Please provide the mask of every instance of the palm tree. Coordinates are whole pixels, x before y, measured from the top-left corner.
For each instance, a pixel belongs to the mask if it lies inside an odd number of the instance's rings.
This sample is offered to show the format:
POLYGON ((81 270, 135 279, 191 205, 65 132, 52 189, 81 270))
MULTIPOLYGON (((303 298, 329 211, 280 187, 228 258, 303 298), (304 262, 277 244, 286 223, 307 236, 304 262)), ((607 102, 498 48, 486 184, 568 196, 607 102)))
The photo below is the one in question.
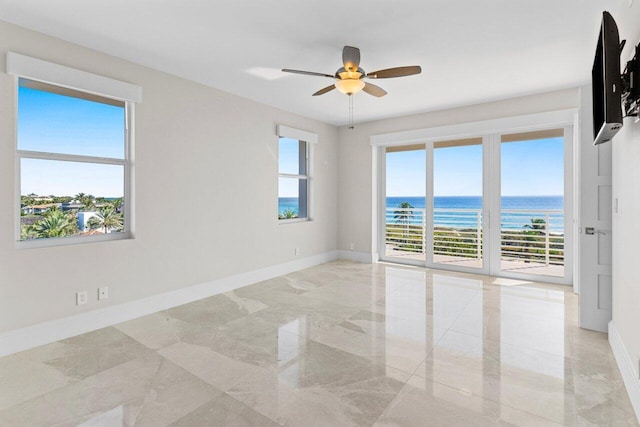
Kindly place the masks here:
POLYGON ((539 254, 541 250, 539 245, 533 245, 528 242, 540 242, 540 237, 536 236, 545 236, 547 232, 547 224, 544 218, 531 218, 530 224, 526 224, 522 227, 526 230, 522 233, 525 235, 524 239, 526 243, 523 244, 526 249, 527 247, 526 252, 531 255, 535 255, 539 254))
POLYGON ((25 226, 21 226, 21 240, 26 240, 31 239, 38 238, 38 236, 33 227, 33 225, 29 225, 25 226))
POLYGON ((118 198, 111 200, 111 204, 114 208, 115 210, 119 212, 123 204, 123 198, 118 198))
POLYGON ((525 231, 525 235, 526 234, 540 235, 545 234, 547 225, 545 219, 541 218, 531 218, 530 223, 523 226, 527 231, 525 231))
MULTIPOLYGON (((91 218, 90 221, 94 219, 93 224, 103 228, 105 234, 110 231, 122 231, 123 227, 123 214, 116 211, 116 209, 111 205, 105 205, 104 207, 100 208, 95 217, 91 218)), ((92 223, 89 227, 93 228, 92 223)))
POLYGON ((82 204, 82 210, 85 211, 91 211, 96 208, 95 207, 95 198, 93 195, 82 193, 78 193, 75 197, 76 200, 82 204))
POLYGON ((88 219, 87 224, 90 230, 94 230, 98 229, 102 227, 102 221, 96 216, 92 216, 92 217, 88 219))
POLYGON ((63 212, 56 209, 52 209, 47 212, 42 220, 38 221, 31 226, 31 233, 38 238, 42 238, 63 237, 75 234, 77 227, 77 225, 72 216, 68 215, 63 212))
POLYGON ((278 215, 279 220, 280 219, 287 219, 298 218, 298 214, 294 211, 290 209, 287 209, 278 215))
POLYGON ((394 216, 395 222, 400 224, 404 224, 404 233, 405 243, 408 243, 408 238, 409 226, 410 220, 414 213, 411 209, 415 208, 410 203, 405 201, 397 205, 398 210, 394 211, 394 216))

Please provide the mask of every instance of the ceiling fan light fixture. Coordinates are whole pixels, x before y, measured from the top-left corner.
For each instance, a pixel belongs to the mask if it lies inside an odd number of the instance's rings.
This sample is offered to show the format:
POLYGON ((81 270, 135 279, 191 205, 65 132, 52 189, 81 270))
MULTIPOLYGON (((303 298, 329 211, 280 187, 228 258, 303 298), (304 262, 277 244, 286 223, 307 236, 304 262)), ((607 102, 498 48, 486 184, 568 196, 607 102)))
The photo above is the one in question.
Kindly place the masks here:
POLYGON ((346 79, 342 80, 336 80, 335 87, 341 92, 348 95, 352 95, 362 90, 365 86, 365 82, 359 79, 346 79))
POLYGON ((347 70, 342 71, 338 70, 337 75, 338 77, 343 80, 348 79, 358 79, 362 78, 364 74, 363 70, 359 69, 358 71, 345 71, 347 70))

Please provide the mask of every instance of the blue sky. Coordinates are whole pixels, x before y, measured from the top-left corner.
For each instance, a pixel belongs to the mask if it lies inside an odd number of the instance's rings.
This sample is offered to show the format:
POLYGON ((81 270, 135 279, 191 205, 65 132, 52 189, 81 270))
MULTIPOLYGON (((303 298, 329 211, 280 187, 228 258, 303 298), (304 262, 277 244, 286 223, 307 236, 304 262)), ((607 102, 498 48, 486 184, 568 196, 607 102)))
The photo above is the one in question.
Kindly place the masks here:
MULTIPOLYGON (((25 150, 117 158, 124 159, 124 108, 51 93, 21 86, 19 90, 18 107, 18 149, 25 150)), ((123 171, 121 166, 23 159, 21 166, 21 194, 29 194, 71 196, 81 192, 104 197, 122 197, 124 188, 123 179, 123 171)))
MULTIPOLYGON (((18 149, 115 158, 124 158, 124 108, 51 93, 21 86, 19 90, 18 149)), ((563 195, 563 138, 547 139, 501 144, 502 196, 563 195)), ((24 159, 21 164, 21 194, 74 195, 81 192, 104 197, 122 197, 124 189, 122 166, 24 159)), ((476 196, 482 193, 482 148, 476 145, 434 149, 434 195, 439 196, 476 196)), ((387 196, 421 196, 425 194, 425 150, 415 150, 387 154, 387 196)), ((279 173, 298 174, 298 140, 279 138, 279 173)), ((279 178, 279 197, 298 197, 298 180, 279 178)))
MULTIPOLYGON (((279 161, 279 173, 295 174, 299 174, 299 140, 281 137, 279 140, 279 149, 278 153, 279 161)), ((278 195, 280 197, 298 197, 298 186, 299 180, 292 178, 279 178, 278 195)))
MULTIPOLYGON (((502 196, 529 196, 560 195, 564 194, 564 157, 563 138, 544 139, 501 144, 501 156, 502 196)), ((480 196, 482 192, 482 147, 478 145, 457 147, 434 149, 434 196, 480 196)), ((424 196, 426 175, 425 150, 394 152, 387 154, 387 196, 424 196)))

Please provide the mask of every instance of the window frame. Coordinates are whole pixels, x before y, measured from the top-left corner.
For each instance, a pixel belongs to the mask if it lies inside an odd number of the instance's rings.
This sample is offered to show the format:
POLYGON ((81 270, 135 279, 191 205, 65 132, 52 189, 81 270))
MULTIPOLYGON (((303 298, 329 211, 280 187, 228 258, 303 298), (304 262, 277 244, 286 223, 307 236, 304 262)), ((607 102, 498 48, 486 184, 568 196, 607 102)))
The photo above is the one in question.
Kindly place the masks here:
POLYGON ((15 248, 20 249, 50 247, 129 239, 134 238, 133 158, 135 104, 142 99, 141 88, 131 84, 13 53, 7 52, 7 73, 14 76, 14 140, 15 164, 14 214, 15 218, 14 231, 15 248), (117 165, 123 167, 123 178, 124 228, 122 232, 87 236, 75 236, 21 240, 21 159, 50 160, 89 164, 117 165), (105 98, 124 104, 124 149, 123 158, 118 158, 24 150, 19 149, 18 144, 19 97, 20 79, 27 80, 79 92, 93 98, 105 98))
MULTIPOLYGON (((306 205, 305 207, 306 215, 303 217, 287 219, 278 219, 278 224, 285 224, 303 222, 308 222, 313 220, 312 214, 313 200, 312 194, 313 184, 312 162, 313 154, 313 146, 318 142, 317 134, 310 132, 281 125, 278 125, 276 133, 278 138, 278 154, 277 161, 278 173, 277 200, 279 200, 280 178, 297 179, 300 187, 300 180, 306 180, 306 205), (297 140, 299 144, 304 144, 305 150, 304 156, 305 162, 305 174, 300 174, 280 173, 279 169, 280 157, 280 153, 279 146, 280 138, 285 138, 297 140)), ((299 150, 299 160, 302 158, 299 150)), ((300 163, 298 163, 298 171, 300 168, 300 163)), ((302 211, 299 204, 299 212, 302 211)), ((301 199, 299 191, 299 201, 301 199)))

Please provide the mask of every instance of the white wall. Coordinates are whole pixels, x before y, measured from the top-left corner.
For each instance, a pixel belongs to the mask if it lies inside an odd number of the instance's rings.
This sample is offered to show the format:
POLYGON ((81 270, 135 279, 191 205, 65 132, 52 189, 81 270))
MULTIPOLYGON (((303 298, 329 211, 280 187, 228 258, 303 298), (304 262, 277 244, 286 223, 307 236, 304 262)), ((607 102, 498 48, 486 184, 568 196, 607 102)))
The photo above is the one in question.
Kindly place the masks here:
POLYGON ((640 362, 640 276, 638 271, 640 232, 640 124, 634 123, 632 119, 625 119, 623 128, 613 140, 613 198, 618 200, 618 211, 613 213, 613 250, 612 321, 625 347, 636 381, 640 376, 639 366, 640 362))
POLYGON ((337 128, 285 112, 14 26, 0 21, 0 333, 50 320, 150 296, 294 260, 294 247, 300 247, 300 258, 336 250, 337 227, 337 128), (8 50, 139 85, 143 87, 143 102, 136 107, 135 152, 135 239, 50 248, 16 250, 14 244, 14 166, 15 98, 14 79, 5 73, 5 55, 8 50), (274 127, 279 123, 317 133, 320 139, 314 153, 314 221, 294 224, 277 224, 277 140, 274 127), (75 306, 75 291, 89 290, 89 303, 80 307, 75 306), (95 290, 102 286, 110 286, 109 300, 98 303, 95 290))
MULTIPOLYGON (((622 129, 612 141, 613 157, 613 198, 618 200, 618 212, 613 212, 613 318, 612 323, 626 351, 626 359, 629 363, 628 369, 632 371, 633 378, 628 377, 627 388, 636 391, 635 409, 640 420, 640 374, 639 369, 640 353, 640 275, 638 271, 640 232, 640 123, 634 123, 634 119, 626 118, 622 129)), ((627 46, 623 53, 623 65, 633 54, 633 49, 640 41, 640 4, 636 1, 630 9, 626 1, 620 3, 617 8, 611 11, 618 24, 621 39, 627 39, 627 46)), ((620 367, 624 374, 625 365, 620 367)), ((622 358, 617 357, 619 365, 622 358)))
POLYGON ((339 224, 338 229, 338 245, 341 250, 349 250, 350 243, 354 243, 354 251, 372 253, 372 248, 375 244, 372 240, 372 226, 370 213, 372 209, 372 150, 369 136, 379 134, 465 123, 579 107, 579 92, 577 88, 563 90, 500 101, 385 120, 356 125, 353 131, 344 126, 339 129, 339 142, 338 154, 340 185, 338 189, 339 224))

